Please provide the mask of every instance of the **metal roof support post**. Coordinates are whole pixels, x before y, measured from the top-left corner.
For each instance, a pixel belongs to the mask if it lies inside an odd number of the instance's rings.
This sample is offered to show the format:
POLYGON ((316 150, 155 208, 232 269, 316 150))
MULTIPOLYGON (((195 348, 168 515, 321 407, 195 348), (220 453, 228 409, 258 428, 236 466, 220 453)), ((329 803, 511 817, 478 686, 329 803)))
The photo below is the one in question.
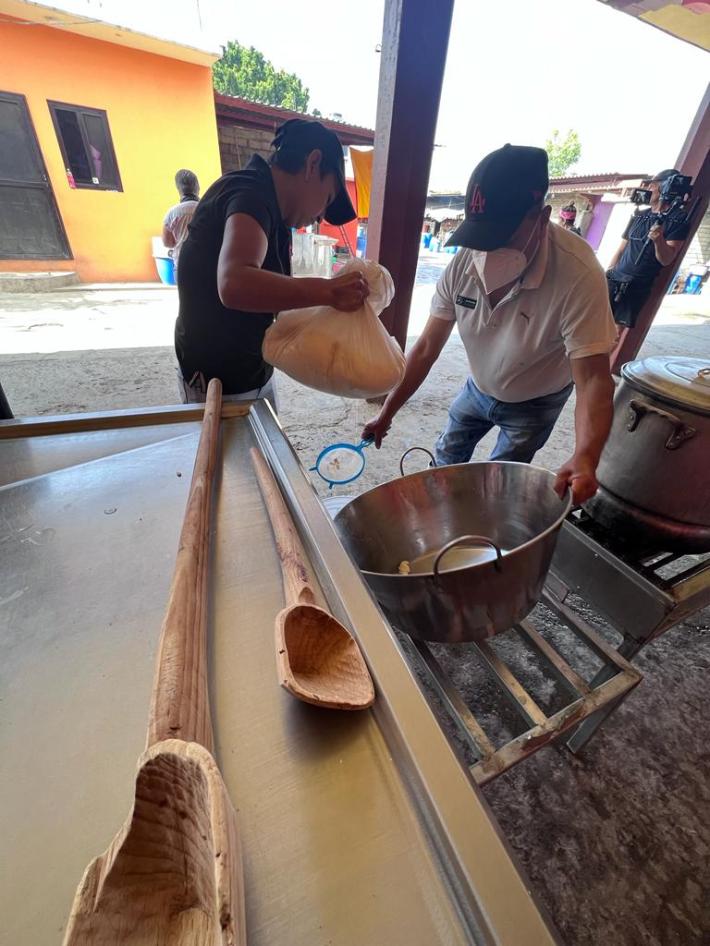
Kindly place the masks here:
POLYGON ((385 0, 370 212, 367 239, 367 257, 380 261, 391 273, 397 290, 393 302, 382 315, 382 322, 404 349, 417 261, 453 7, 453 0, 385 0))
POLYGON ((675 264, 663 268, 658 274, 650 293, 639 314, 634 329, 623 329, 618 344, 611 357, 613 373, 619 374, 622 365, 636 357, 648 333, 686 250, 693 238, 707 208, 710 192, 710 85, 708 87, 675 165, 679 171, 694 178, 693 192, 688 207, 694 209, 688 236, 675 264))

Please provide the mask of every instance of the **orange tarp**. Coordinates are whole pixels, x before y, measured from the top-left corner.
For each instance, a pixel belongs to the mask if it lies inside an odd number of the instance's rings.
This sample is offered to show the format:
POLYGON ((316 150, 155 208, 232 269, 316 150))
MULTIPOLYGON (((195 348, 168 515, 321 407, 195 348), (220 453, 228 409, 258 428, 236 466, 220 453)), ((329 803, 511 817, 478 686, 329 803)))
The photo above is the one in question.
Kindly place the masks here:
POLYGON ((351 147, 350 154, 356 186, 357 196, 357 209, 358 217, 364 219, 369 218, 372 172, 374 149, 362 150, 351 147))

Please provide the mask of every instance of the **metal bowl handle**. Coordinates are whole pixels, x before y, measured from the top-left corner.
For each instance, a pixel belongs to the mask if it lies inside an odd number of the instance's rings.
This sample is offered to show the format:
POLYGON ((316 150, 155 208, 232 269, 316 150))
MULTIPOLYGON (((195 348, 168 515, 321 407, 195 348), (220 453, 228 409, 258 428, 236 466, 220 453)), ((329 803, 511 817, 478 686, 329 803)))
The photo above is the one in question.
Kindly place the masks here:
POLYGON ((433 573, 436 578, 440 577, 439 567, 441 560, 446 553, 452 549, 466 542, 471 543, 488 545, 496 551, 495 569, 500 572, 502 568, 502 553, 500 547, 489 538, 477 535, 464 535, 450 541, 443 546, 435 558, 433 565, 433 573))
POLYGON ((433 466, 436 467, 436 461, 433 453, 426 448, 414 446, 405 451, 402 455, 399 462, 399 467, 401 476, 404 476, 403 464, 406 457, 411 453, 415 451, 420 451, 426 453, 430 458, 433 466))
POLYGON ((629 403, 629 413, 627 423, 627 430, 634 431, 638 426, 642 417, 647 414, 651 414, 661 417, 672 426, 673 430, 665 442, 665 449, 674 450, 680 447, 686 440, 690 439, 696 435, 697 430, 686 424, 674 414, 642 401, 633 398, 629 403))

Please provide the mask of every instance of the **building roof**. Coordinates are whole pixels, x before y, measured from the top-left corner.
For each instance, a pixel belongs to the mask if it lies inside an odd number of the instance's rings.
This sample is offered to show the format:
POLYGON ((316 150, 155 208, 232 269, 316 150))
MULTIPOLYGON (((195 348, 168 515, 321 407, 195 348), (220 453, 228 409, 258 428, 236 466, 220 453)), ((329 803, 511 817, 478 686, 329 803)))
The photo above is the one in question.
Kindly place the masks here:
POLYGON ((710 50, 710 3, 706 0, 602 0, 602 2, 685 41, 706 50, 710 50))
POLYGON ((652 175, 648 173, 635 173, 603 172, 605 173, 576 175, 554 178, 550 180, 549 189, 551 193, 558 194, 574 192, 591 193, 603 193, 623 190, 637 186, 641 181, 649 179, 652 175))
MULTIPOLYGON (((580 192, 585 193, 602 193, 625 190, 637 186, 641 181, 649 179, 652 175, 648 173, 637 173, 606 172, 594 174, 571 175, 551 179, 549 187, 551 193, 560 194, 580 192)), ((450 210, 452 217, 463 210, 465 195, 459 192, 429 192, 426 203, 426 216, 439 220, 438 211, 450 210)))
POLYGON ((325 126, 335 132, 344 145, 374 146, 374 130, 320 117, 311 116, 288 109, 251 101, 247 99, 214 92, 215 105, 218 122, 236 124, 243 127, 272 131, 285 121, 295 118, 311 118, 319 121, 325 126))
POLYGON ((648 180, 653 174, 645 173, 633 173, 605 172, 603 173, 574 175, 552 178, 549 185, 584 184, 612 184, 634 180, 648 180))
POLYGON ((460 207, 442 207, 434 209, 427 206, 424 215, 426 219, 431 219, 440 223, 446 220, 458 220, 464 217, 463 201, 460 207))
POLYGON ((103 3, 95 1, 93 6, 84 6, 86 12, 76 12, 77 0, 50 0, 44 3, 37 0, 0 0, 0 23, 5 21, 30 27, 38 25, 71 32, 89 38, 124 46, 173 59, 210 67, 221 56, 221 50, 208 43, 202 35, 195 30, 194 40, 186 41, 157 28, 154 34, 125 25, 126 20, 132 20, 130 7, 126 3, 124 13, 116 16, 125 5, 113 4, 110 12, 105 12, 103 3))
POLYGON ((459 191, 448 191, 444 192, 430 191, 427 196, 427 206, 434 207, 454 207, 463 206, 465 196, 463 192, 459 191))

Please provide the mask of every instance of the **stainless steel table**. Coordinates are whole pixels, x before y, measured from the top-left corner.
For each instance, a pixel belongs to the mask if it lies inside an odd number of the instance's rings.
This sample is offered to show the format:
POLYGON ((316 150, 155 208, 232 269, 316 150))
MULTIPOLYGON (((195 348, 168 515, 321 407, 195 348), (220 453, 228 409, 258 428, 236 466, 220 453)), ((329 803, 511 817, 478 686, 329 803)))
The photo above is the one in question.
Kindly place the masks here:
MULTIPOLYGON (((459 764, 412 677, 391 630, 341 546, 330 521, 269 407, 261 402, 251 408, 225 404, 222 440, 223 465, 215 509, 211 598, 211 696, 219 762, 238 814, 244 849, 249 946, 496 944, 503 946, 548 946, 556 941, 471 778, 459 764), (276 684, 272 622, 283 601, 279 565, 267 515, 249 462, 249 447, 258 444, 271 464, 306 545, 314 577, 331 609, 357 634, 379 691, 374 709, 360 715, 326 712, 296 702, 276 684)), ((201 408, 191 407, 0 424, 0 749, 3 758, 0 814, 2 942, 25 946, 59 942, 75 887, 90 859, 104 849, 130 809, 135 763, 143 747, 153 663, 198 436, 201 408)))

